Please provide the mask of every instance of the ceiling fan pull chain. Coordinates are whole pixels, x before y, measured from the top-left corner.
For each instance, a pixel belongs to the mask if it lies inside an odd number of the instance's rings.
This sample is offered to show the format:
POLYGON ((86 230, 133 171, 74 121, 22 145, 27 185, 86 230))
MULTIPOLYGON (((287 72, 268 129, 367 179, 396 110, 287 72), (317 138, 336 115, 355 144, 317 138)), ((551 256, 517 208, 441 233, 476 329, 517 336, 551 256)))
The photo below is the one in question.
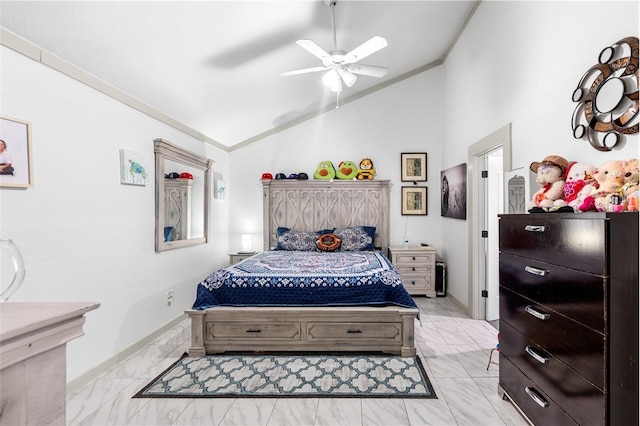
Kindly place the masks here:
POLYGON ((340 92, 336 92, 336 109, 340 108, 339 107, 339 100, 340 92))
POLYGON ((338 50, 337 45, 336 29, 335 22, 335 8, 336 2, 332 1, 330 5, 331 6, 332 20, 333 42, 334 40, 334 50, 336 51, 338 50))

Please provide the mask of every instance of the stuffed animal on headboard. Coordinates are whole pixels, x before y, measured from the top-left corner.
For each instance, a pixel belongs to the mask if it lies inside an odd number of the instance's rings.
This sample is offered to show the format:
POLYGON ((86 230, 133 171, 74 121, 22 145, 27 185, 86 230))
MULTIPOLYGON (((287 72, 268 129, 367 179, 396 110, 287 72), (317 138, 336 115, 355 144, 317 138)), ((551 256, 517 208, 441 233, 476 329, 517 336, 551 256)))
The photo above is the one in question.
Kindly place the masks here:
POLYGON ((355 180, 358 173, 358 169, 355 164, 351 161, 341 161, 336 170, 336 175, 338 179, 347 180, 355 180))
POLYGON ((331 161, 321 161, 317 167, 313 175, 314 179, 321 180, 333 180, 336 176, 336 171, 331 161))
POLYGON ((371 159, 365 158, 360 161, 357 177, 358 180, 369 179, 367 180, 372 180, 376 172, 373 166, 371 159))
POLYGON ((623 194, 625 201, 625 209, 628 211, 638 211, 640 208, 639 204, 640 202, 640 191, 639 180, 640 182, 639 160, 636 158, 626 161, 624 178, 625 182, 622 188, 623 194))

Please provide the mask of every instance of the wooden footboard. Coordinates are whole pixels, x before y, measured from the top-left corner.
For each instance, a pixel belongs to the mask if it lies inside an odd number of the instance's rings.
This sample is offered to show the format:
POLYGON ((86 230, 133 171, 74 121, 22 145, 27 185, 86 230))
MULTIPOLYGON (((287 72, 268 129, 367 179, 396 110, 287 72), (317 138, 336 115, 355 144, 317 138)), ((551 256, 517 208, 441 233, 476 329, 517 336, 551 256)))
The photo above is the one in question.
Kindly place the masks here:
POLYGON ((191 319, 191 345, 188 356, 195 357, 230 351, 298 351, 329 352, 343 351, 348 352, 385 352, 407 357, 417 355, 414 343, 414 321, 417 317, 419 311, 414 308, 389 307, 216 307, 203 310, 185 310, 191 319))

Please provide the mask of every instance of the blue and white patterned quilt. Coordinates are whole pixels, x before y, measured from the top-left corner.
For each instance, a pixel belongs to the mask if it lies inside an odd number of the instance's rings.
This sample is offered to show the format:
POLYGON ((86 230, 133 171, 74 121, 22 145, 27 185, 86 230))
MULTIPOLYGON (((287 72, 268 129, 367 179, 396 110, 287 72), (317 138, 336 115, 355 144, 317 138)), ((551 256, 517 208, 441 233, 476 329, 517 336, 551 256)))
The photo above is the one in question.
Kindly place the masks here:
POLYGON ((398 271, 383 254, 377 251, 319 252, 307 252, 278 250, 261 253, 226 268, 213 272, 198 285, 194 309, 204 309, 216 306, 378 306, 391 305, 416 308, 416 304, 403 286, 398 271))

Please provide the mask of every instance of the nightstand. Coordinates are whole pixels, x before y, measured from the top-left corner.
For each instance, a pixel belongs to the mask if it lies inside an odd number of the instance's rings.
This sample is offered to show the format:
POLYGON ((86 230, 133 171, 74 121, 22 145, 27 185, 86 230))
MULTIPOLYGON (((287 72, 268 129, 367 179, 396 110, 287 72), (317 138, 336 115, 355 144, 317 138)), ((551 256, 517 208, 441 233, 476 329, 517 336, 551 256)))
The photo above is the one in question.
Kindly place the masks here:
POLYGON ((257 252, 246 253, 242 252, 239 252, 235 253, 229 253, 229 260, 231 265, 232 265, 248 258, 256 254, 257 252))
POLYGON ((394 265, 399 271, 404 286, 411 295, 425 295, 428 297, 436 297, 435 283, 436 265, 435 266, 437 252, 436 248, 431 246, 412 246, 405 248, 400 246, 388 247, 389 258, 394 265))

